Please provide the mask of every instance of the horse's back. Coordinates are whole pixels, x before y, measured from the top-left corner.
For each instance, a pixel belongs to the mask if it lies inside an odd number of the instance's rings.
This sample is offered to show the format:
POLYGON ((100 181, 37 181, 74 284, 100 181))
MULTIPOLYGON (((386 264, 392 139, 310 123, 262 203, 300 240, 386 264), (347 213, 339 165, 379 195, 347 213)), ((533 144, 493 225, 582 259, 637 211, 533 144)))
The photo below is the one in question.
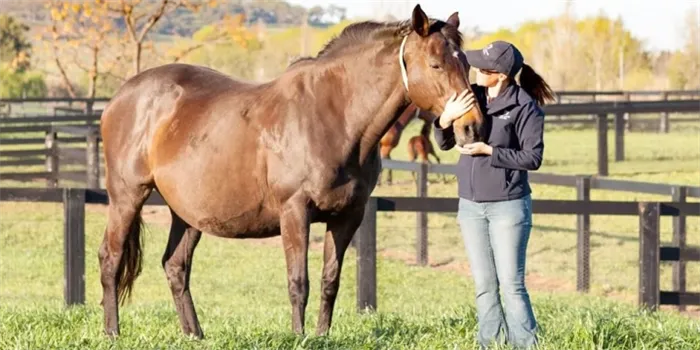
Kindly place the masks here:
POLYGON ((116 163, 115 158, 124 157, 127 153, 140 155, 143 167, 148 168, 150 148, 161 134, 164 138, 168 133, 163 131, 171 130, 179 124, 195 123, 193 119, 206 117, 207 113, 197 112, 212 108, 220 96, 250 89, 254 85, 244 82, 235 80, 226 75, 205 67, 183 64, 168 64, 143 71, 125 82, 106 107, 101 118, 101 125, 107 165, 116 163))

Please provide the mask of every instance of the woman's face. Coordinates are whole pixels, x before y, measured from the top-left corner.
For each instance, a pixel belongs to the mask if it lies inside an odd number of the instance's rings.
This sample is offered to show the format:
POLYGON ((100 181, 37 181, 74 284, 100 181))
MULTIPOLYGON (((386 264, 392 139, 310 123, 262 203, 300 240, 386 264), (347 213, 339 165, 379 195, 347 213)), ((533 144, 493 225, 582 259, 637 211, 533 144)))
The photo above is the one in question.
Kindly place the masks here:
POLYGON ((480 69, 476 69, 476 84, 480 86, 487 87, 493 87, 497 85, 500 79, 499 78, 502 74, 498 72, 480 69))

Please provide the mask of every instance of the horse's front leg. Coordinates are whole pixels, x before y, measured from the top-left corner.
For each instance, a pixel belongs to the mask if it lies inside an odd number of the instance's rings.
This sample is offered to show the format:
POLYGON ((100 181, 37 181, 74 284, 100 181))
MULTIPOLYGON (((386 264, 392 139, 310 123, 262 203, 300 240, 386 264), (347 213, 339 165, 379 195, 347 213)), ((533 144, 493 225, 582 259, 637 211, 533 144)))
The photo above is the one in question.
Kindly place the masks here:
POLYGON ((292 307, 292 328, 295 333, 300 334, 304 334, 305 309, 308 300, 309 288, 307 257, 310 224, 306 199, 299 193, 291 197, 284 205, 280 216, 281 234, 285 255, 287 268, 288 290, 290 300, 292 307))
POLYGON ((364 206, 359 206, 352 210, 332 218, 327 224, 327 230, 325 235, 324 252, 324 262, 321 286, 321 300, 319 317, 317 327, 317 335, 322 335, 328 332, 331 325, 334 306, 339 288, 341 271, 345 252, 355 232, 360 225, 363 217, 364 210, 364 206))

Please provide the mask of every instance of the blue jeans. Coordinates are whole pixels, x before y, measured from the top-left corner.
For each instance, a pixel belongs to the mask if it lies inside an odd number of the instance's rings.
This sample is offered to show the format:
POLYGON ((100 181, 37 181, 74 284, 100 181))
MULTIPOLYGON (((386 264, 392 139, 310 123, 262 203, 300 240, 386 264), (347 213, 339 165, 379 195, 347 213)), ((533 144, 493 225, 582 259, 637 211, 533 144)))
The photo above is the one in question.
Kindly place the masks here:
POLYGON ((537 325, 524 281, 525 271, 526 249, 532 225, 532 205, 530 194, 520 199, 495 202, 487 202, 479 203, 460 198, 459 203, 458 219, 469 261, 475 286, 477 316, 479 325, 478 340, 483 347, 487 347, 491 342, 503 343, 502 332, 506 334, 506 340, 510 345, 526 348, 531 347, 537 343, 537 325), (499 297, 499 283, 503 294, 504 307, 502 309, 499 297))

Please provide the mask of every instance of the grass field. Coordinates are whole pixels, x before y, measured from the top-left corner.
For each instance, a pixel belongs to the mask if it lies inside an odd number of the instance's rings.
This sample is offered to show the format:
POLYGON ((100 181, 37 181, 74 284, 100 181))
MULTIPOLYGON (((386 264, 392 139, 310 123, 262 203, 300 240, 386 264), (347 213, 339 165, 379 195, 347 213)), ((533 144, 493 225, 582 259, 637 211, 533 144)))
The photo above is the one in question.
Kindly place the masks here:
MULTIPOLYGON (((333 329, 328 337, 295 337, 291 332, 283 253, 276 238, 262 241, 230 241, 205 235, 196 252, 191 283, 193 294, 206 339, 202 341, 194 341, 182 336, 167 284, 159 262, 167 237, 165 226, 157 223, 150 224, 146 232, 144 272, 137 281, 132 302, 121 309, 122 335, 114 344, 102 336, 101 290, 96 254, 106 219, 99 208, 89 207, 87 219, 87 306, 65 310, 62 305, 62 262, 61 207, 55 204, 19 204, 1 203, 4 218, 0 224, 3 242, 0 246, 0 279, 2 283, 0 290, 0 349, 221 349, 476 349, 474 337, 476 322, 473 305, 473 291, 468 278, 459 272, 413 267, 392 259, 378 259, 378 314, 360 315, 355 312, 355 250, 348 251, 333 329)), ((664 311, 654 314, 637 311, 635 307, 592 296, 579 296, 572 293, 533 292, 533 302, 540 325, 543 349, 700 349, 700 322, 664 311)), ((321 253, 316 243, 310 255, 311 292, 306 322, 307 332, 312 333, 317 317, 321 253)))
MULTIPOLYGON (((697 124, 676 124, 670 134, 642 133, 630 132, 626 134, 626 161, 617 163, 610 161, 609 168, 611 178, 660 183, 700 186, 700 130, 697 124)), ((636 302, 638 286, 638 218, 599 215, 591 217, 591 293, 636 302)), ((534 227, 528 250, 528 273, 531 287, 543 290, 576 290, 576 217, 572 215, 539 215, 534 216, 534 227)), ((540 172, 563 174, 596 174, 597 168, 596 134, 594 130, 563 130, 557 127, 549 127, 545 134, 545 157, 540 172)), ((468 270, 463 244, 456 221, 456 214, 429 214, 429 255, 431 263, 448 268, 468 270)), ((415 213, 380 213, 378 220, 379 239, 378 248, 384 253, 393 255, 403 252, 402 257, 415 262, 415 213)), ((643 201, 648 200, 671 201, 671 196, 598 190, 593 190, 591 196, 593 200, 643 201)), ((374 195, 415 195, 415 187, 408 172, 394 171, 395 185, 378 187, 374 195)), ((557 186, 533 185, 533 199, 576 199, 575 189, 557 186)), ((431 197, 456 197, 456 179, 444 186, 438 180, 437 174, 432 174, 428 192, 431 197)), ((700 245, 700 218, 691 216, 687 219, 688 245, 700 245)), ((410 136, 418 133, 420 124, 414 122, 406 131, 399 145, 392 155, 392 159, 405 159, 405 144, 410 136)), ((700 290, 700 263, 688 263, 688 290, 700 290)), ((663 217, 661 229, 661 243, 671 243, 672 226, 670 217, 663 217)), ((661 287, 671 290, 671 268, 669 263, 662 263, 661 287)), ((456 151, 437 152, 444 163, 455 163, 458 156, 456 151)), ((609 158, 614 159, 613 134, 609 138, 609 158)), ((699 202, 696 197, 688 201, 699 202)))
MULTIPOLYGON (((291 335, 283 256, 278 239, 242 242, 204 236, 195 256, 192 281, 193 293, 207 340, 199 343, 180 337, 178 322, 160 263, 169 221, 162 208, 147 208, 145 216, 150 228, 147 234, 145 273, 137 280, 133 303, 122 309, 123 335, 116 348, 417 348, 473 348, 475 324, 469 270, 454 214, 429 214, 429 255, 432 268, 409 266, 414 262, 415 213, 380 213, 378 219, 378 251, 379 315, 356 316, 354 251, 348 252, 333 333, 328 337, 297 338, 291 335)), ((536 215, 528 253, 528 282, 543 331, 543 344, 549 349, 700 349, 700 322, 671 311, 648 316, 635 310, 638 281, 638 217, 592 216, 591 296, 575 294, 576 218, 569 215, 536 215)), ((62 221, 60 205, 0 202, 0 348, 113 348, 101 337, 102 315, 99 300, 101 296, 96 252, 105 224, 103 208, 90 206, 87 225, 87 306, 66 312, 61 308, 63 264, 62 221)), ((611 178, 700 186, 700 130, 695 123, 677 123, 670 134, 626 133, 626 162, 610 163, 611 178)), ((565 130, 555 127, 547 129, 545 159, 541 172, 567 174, 592 174, 596 172, 596 133, 591 130, 565 130)), ((312 226, 311 289, 307 328, 312 333, 318 309, 321 225, 312 226)), ((374 195, 414 196, 416 190, 409 173, 394 171, 395 185, 378 187, 374 195)), ((670 196, 592 190, 593 200, 670 200, 670 196)), ((533 185, 535 199, 575 199, 575 189, 551 186, 533 185)), ((429 185, 429 196, 456 196, 456 183, 453 178, 448 184, 434 182, 429 185)), ((688 244, 700 246, 700 218, 687 218, 688 244)), ((700 263, 688 263, 688 291, 700 291, 700 263)), ((409 137, 418 133, 420 125, 414 122, 407 130, 392 159, 405 159, 405 145, 409 137)), ((671 219, 662 219, 662 244, 671 241, 671 219)), ((661 288, 671 289, 670 264, 663 264, 661 288)), ((456 162, 456 152, 439 152, 444 164, 456 162)), ((27 185, 2 180, 1 186, 27 185)), ((611 160, 614 151, 612 132, 609 140, 611 160)), ((689 307, 696 314, 699 308, 689 307)))

